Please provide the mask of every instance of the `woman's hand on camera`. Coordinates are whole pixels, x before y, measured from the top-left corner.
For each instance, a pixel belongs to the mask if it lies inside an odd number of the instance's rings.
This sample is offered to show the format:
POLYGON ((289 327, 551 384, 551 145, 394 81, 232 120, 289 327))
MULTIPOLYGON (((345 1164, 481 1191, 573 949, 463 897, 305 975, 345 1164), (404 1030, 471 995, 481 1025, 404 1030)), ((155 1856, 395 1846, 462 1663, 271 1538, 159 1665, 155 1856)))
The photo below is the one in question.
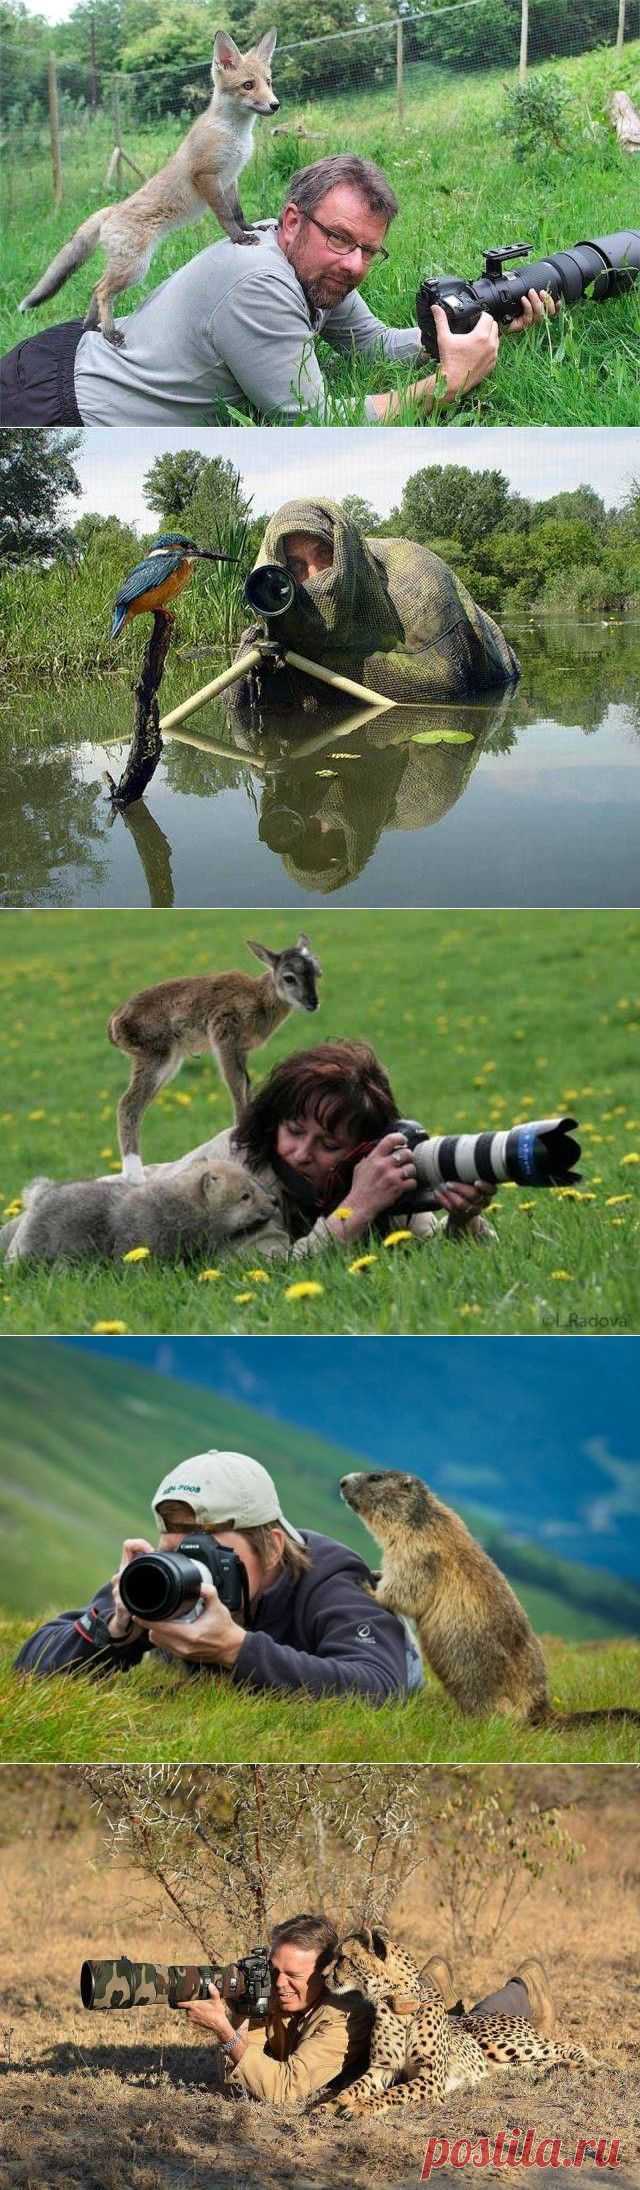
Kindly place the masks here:
POLYGON ((393 1132, 386 1135, 367 1156, 361 1158, 354 1168, 352 1180, 343 1205, 348 1213, 345 1217, 334 1211, 328 1220, 328 1227, 334 1237, 344 1242, 356 1236, 370 1225, 382 1211, 402 1201, 403 1194, 410 1196, 416 1187, 416 1172, 414 1158, 402 1133, 393 1132))
POLYGON ((114 1640, 134 1639, 143 1632, 143 1625, 129 1613, 121 1598, 119 1586, 121 1575, 134 1558, 140 1555, 151 1553, 154 1547, 145 1539, 127 1539, 123 1543, 119 1567, 111 1579, 114 1612, 107 1622, 108 1631, 114 1640))
POLYGON ((245 1637, 245 1630, 235 1622, 227 1607, 223 1605, 212 1581, 203 1578, 201 1585, 201 1598, 205 1607, 195 1622, 183 1618, 154 1623, 149 1629, 149 1640, 155 1646, 177 1657, 229 1668, 234 1665, 245 1637))
POLYGON ((443 1209, 447 1211, 449 1218, 449 1229, 462 1232, 477 1216, 482 1214, 494 1197, 496 1188, 479 1183, 467 1184, 456 1182, 436 1191, 435 1198, 443 1209))

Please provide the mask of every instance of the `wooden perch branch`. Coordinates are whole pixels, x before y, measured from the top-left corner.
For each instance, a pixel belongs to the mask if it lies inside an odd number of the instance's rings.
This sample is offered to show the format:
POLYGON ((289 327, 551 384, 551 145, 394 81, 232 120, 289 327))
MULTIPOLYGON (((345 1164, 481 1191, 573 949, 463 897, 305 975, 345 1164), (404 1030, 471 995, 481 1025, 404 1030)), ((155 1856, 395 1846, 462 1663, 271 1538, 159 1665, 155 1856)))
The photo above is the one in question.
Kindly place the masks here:
POLYGON ((142 797, 157 767, 163 750, 157 695, 163 673, 173 627, 173 618, 160 609, 154 613, 152 632, 144 653, 141 672, 135 687, 135 714, 133 738, 125 767, 117 784, 111 776, 107 775, 112 805, 121 810, 142 797))

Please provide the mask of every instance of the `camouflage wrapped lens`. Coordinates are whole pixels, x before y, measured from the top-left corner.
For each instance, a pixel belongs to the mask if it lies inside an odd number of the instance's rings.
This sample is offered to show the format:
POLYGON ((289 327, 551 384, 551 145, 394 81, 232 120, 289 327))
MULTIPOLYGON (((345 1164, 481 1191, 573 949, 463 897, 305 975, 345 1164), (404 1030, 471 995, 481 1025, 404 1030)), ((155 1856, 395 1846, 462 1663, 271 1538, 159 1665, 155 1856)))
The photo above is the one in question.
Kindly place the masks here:
POLYGON ((210 1965, 155 1965, 150 1962, 134 1962, 123 1956, 116 1959, 84 1962, 81 1970, 80 1987, 83 2006, 87 2009, 101 2010, 132 2009, 154 2004, 176 2007, 179 2003, 207 1997, 210 1983, 222 1987, 224 1972, 222 1968, 210 1965))

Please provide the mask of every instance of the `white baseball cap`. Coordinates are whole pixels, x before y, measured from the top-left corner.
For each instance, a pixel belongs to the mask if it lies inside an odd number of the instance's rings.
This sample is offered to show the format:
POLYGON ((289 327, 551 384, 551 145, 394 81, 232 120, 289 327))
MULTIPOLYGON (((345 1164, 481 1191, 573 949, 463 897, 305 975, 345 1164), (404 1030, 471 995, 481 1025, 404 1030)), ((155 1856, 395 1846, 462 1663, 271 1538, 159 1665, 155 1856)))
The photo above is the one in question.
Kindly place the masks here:
POLYGON ((261 1464, 251 1457, 237 1452, 212 1449, 182 1462, 164 1477, 152 1501, 153 1514, 160 1518, 158 1508, 171 1500, 189 1505, 198 1523, 243 1530, 265 1525, 278 1524, 293 1542, 304 1549, 304 1537, 283 1516, 273 1480, 261 1464))

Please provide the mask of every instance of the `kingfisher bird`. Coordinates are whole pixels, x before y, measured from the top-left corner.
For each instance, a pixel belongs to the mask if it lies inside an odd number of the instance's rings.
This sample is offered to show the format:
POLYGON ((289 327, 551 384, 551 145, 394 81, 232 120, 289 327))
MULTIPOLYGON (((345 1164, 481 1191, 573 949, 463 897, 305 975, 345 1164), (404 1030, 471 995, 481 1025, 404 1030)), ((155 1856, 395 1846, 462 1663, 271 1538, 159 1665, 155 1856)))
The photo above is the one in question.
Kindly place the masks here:
POLYGON ((232 562, 238 559, 219 551, 201 550, 192 540, 178 533, 167 533, 159 536, 144 559, 136 565, 120 587, 116 600, 111 629, 111 638, 118 636, 127 622, 135 615, 146 612, 167 611, 167 605, 183 588, 190 579, 197 559, 232 562))

